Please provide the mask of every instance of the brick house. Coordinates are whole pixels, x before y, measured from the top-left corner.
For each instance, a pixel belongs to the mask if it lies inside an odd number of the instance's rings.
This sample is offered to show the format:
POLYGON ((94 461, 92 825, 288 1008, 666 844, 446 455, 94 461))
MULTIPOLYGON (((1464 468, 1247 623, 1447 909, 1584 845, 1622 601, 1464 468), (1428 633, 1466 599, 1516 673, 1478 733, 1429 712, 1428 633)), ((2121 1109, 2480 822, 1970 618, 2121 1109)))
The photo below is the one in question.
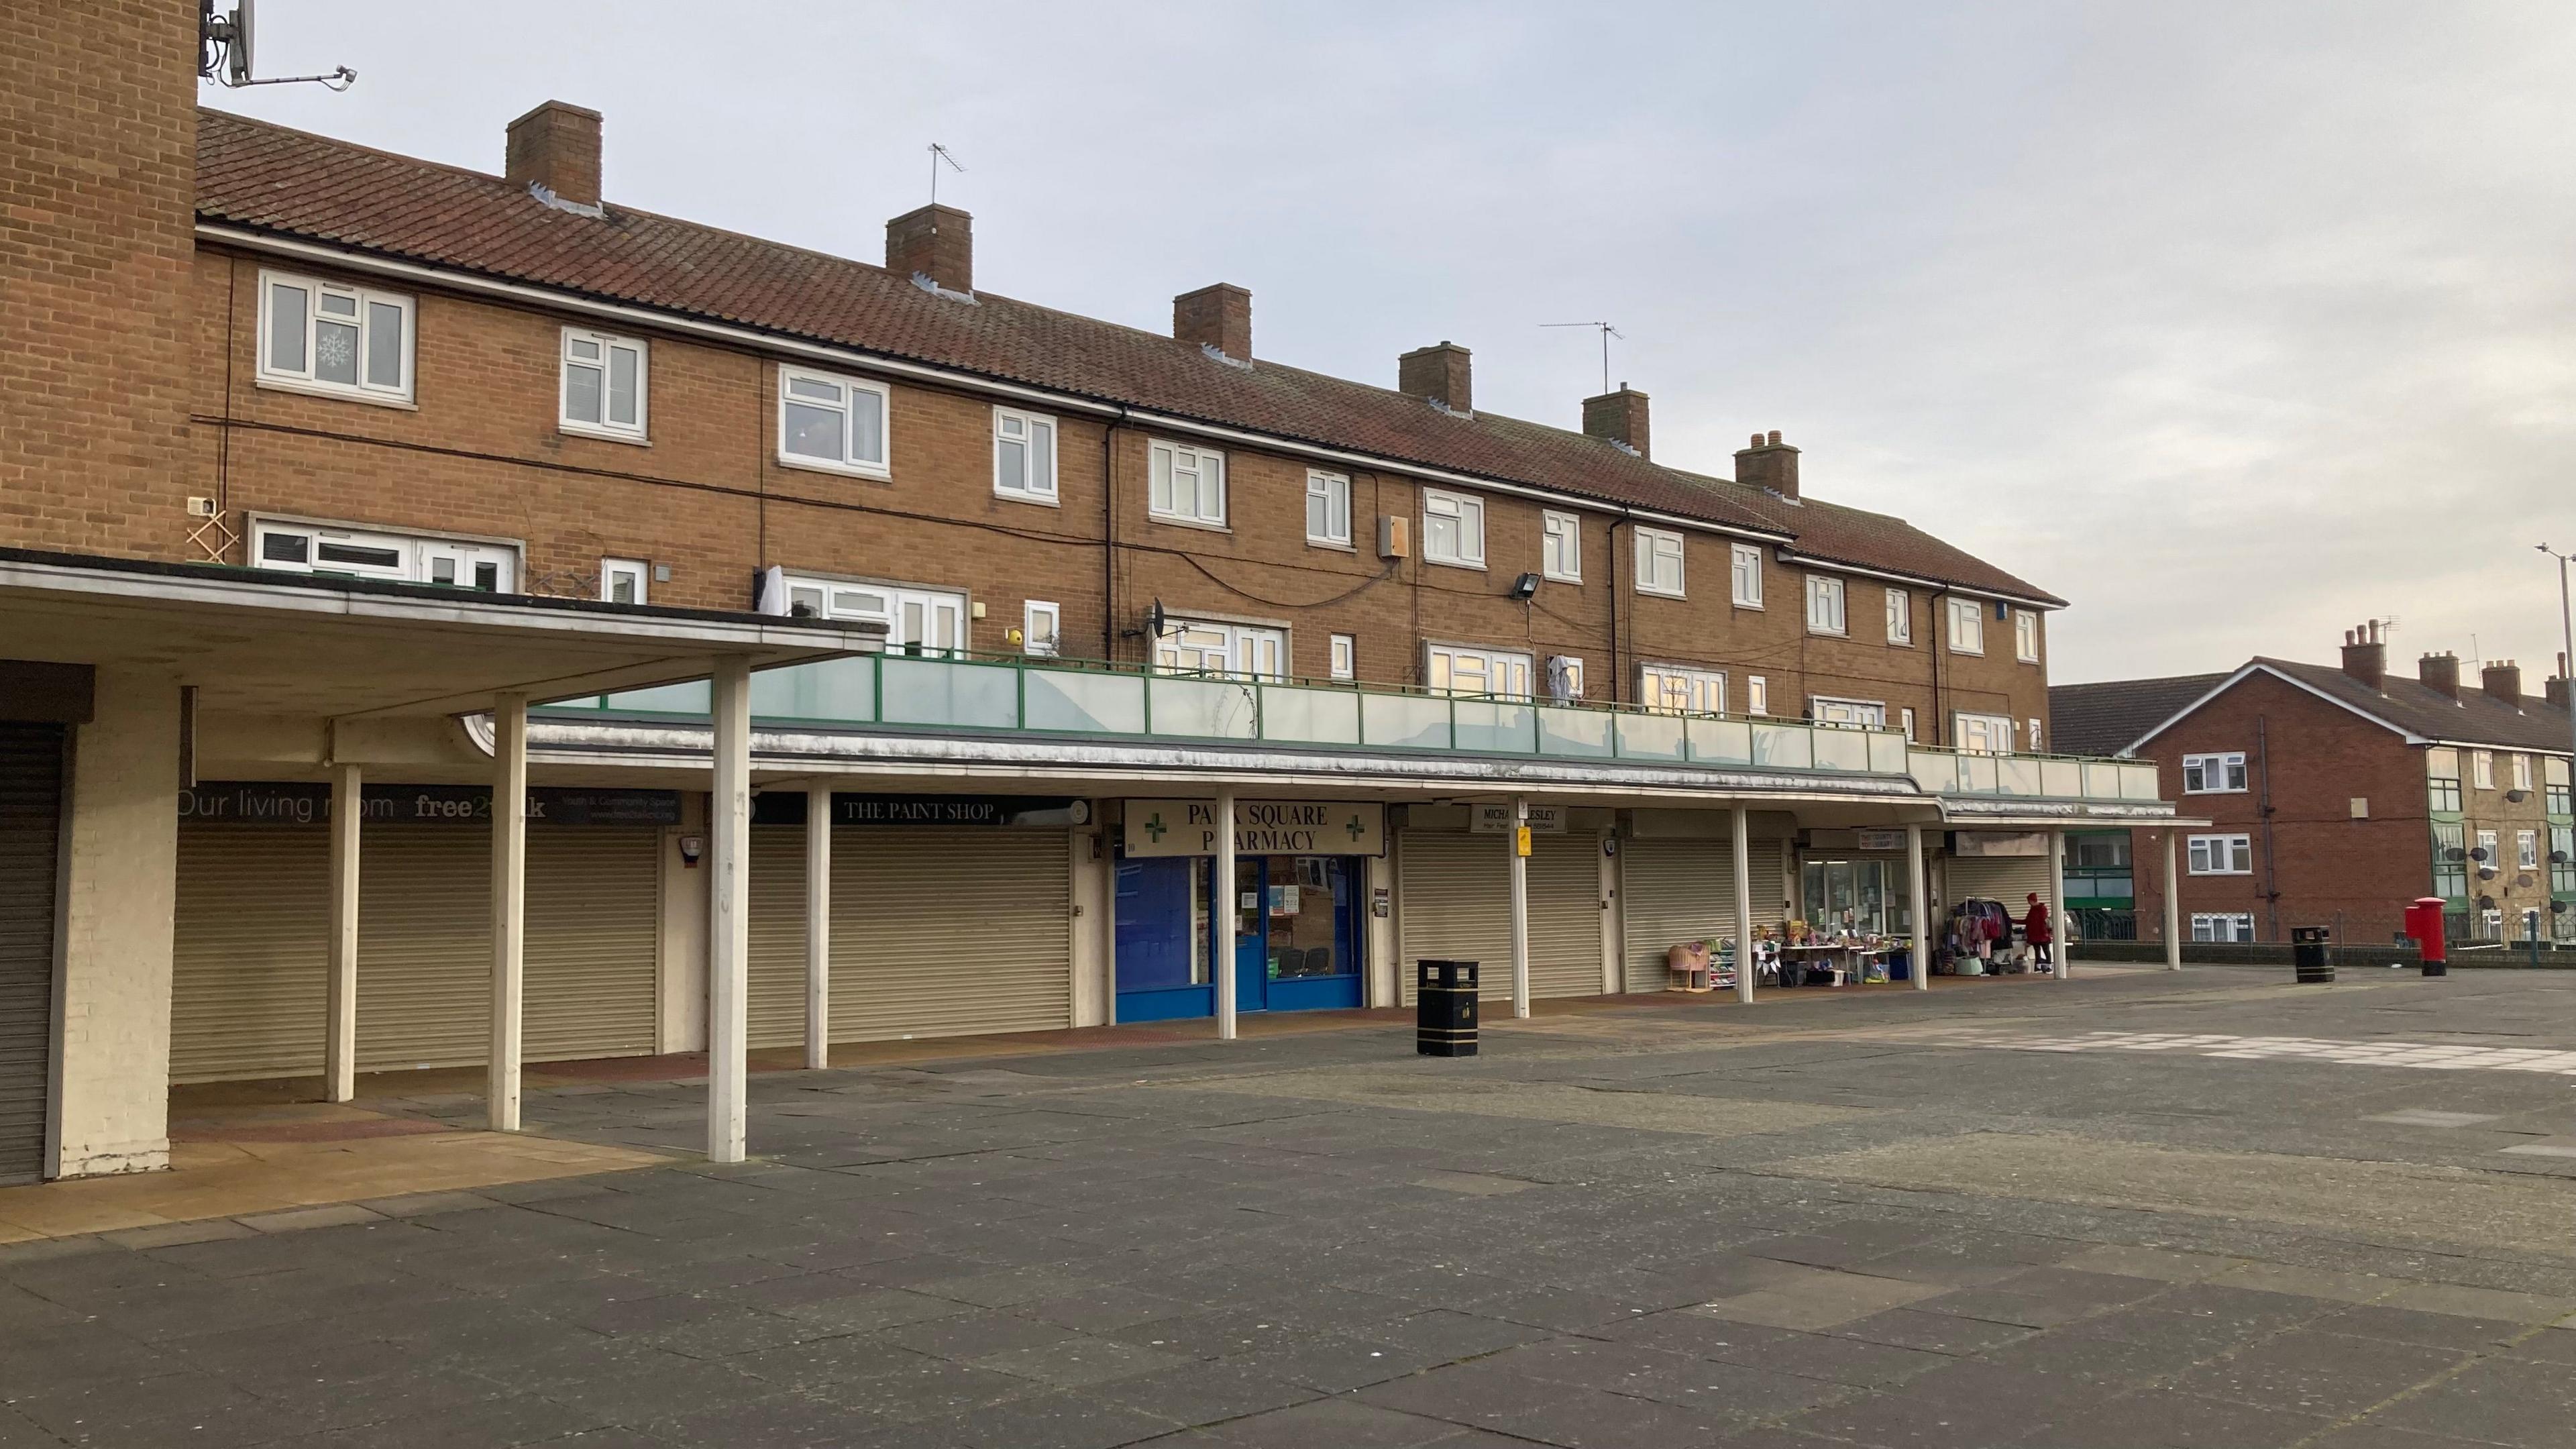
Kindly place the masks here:
POLYGON ((602 117, 548 101, 495 135, 496 175, 406 158, 197 106, 197 6, 125 0, 50 11, 26 31, 51 94, 39 144, 10 153, 0 478, 0 787, 5 898, 43 906, 0 932, 0 1180, 159 1166, 169 1083, 318 1074, 337 1100, 361 1070, 484 1064, 505 1127, 521 1061, 709 1049, 712 1153, 738 1156, 746 1050, 1069 1025, 1404 1001, 1408 958, 1473 956, 1506 999, 1663 988, 1666 948, 1815 915, 1902 940, 1959 895, 2048 890, 2052 831, 2171 814, 2144 766, 2049 758, 2046 634, 2060 598, 1901 520, 1817 498, 1779 432, 1756 433, 1722 476, 1656 457, 1645 392, 1568 399, 1563 427, 1478 410, 1469 349, 1444 341, 1393 358, 1392 387, 1321 375, 1260 354, 1249 291, 1222 282, 1179 293, 1165 334, 1017 301, 976 273, 970 216, 934 205, 889 221, 882 266, 621 207, 604 186, 602 117), (142 56, 107 89, 88 83, 101 54, 142 56))
MULTIPOLYGON (((2326 925, 2354 944, 2386 944, 2398 934, 2403 906, 2422 896, 2444 897, 2455 941, 2504 942, 2576 938, 2576 817, 2569 800, 2570 723, 2564 659, 2540 696, 2524 695, 2517 664, 2490 661, 2465 685, 2455 655, 2424 655, 2413 679, 2387 673, 2385 640, 2368 624, 2348 634, 2336 667, 2259 656, 2232 673, 2054 687, 2051 706, 2062 737, 2108 753, 2156 757, 2165 790, 2188 815, 2209 820, 2174 842, 2180 926, 2191 940, 2282 942, 2292 926, 2326 925)), ((2164 831, 2135 831, 2138 934, 2157 934, 2167 891, 2164 831)))

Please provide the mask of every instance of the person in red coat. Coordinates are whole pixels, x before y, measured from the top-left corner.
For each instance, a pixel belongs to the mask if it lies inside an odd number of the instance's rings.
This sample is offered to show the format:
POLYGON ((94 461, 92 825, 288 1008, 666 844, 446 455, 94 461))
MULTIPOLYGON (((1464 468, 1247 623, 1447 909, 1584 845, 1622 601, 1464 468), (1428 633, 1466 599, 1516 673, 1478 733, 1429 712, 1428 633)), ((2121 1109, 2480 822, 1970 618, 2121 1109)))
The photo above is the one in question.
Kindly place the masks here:
POLYGON ((2023 922, 2025 940, 2033 949, 2036 963, 2054 968, 2054 959, 2052 949, 2053 937, 2048 906, 2034 892, 2027 895, 2028 907, 2023 922))

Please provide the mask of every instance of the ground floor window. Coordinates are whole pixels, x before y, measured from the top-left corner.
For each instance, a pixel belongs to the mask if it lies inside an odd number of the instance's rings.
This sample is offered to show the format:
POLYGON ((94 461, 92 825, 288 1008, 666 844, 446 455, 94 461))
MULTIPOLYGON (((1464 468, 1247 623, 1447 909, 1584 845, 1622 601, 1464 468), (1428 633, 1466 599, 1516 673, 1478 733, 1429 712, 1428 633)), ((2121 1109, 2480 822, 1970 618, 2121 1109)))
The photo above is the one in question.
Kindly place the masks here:
POLYGON ((1219 949, 1216 910, 1234 911, 1234 976, 1238 1012, 1359 1006, 1364 932, 1365 856, 1239 856, 1230 890, 1219 891, 1214 858, 1203 856, 1129 858, 1117 865, 1115 972, 1121 1022, 1212 1014, 1219 949))
POLYGON ((1912 917, 1906 864, 1900 860, 1861 859, 1857 860, 1807 860, 1802 867, 1802 900, 1805 919, 1818 928, 1884 936, 1911 933, 1912 917))
POLYGON ((2191 939, 2196 942, 2221 942, 2250 943, 2254 941, 2254 917, 2249 913, 2220 914, 2194 913, 2191 917, 2191 939))

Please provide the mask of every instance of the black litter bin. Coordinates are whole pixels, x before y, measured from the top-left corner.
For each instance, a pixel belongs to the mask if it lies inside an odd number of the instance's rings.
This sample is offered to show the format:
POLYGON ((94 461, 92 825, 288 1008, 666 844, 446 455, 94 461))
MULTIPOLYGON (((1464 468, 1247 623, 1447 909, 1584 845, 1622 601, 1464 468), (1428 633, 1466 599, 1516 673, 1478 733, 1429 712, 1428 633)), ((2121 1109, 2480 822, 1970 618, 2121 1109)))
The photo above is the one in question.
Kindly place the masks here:
POLYGON ((2321 926, 2292 927, 2293 949, 2296 981, 2305 984, 2332 983, 2335 977, 2328 944, 2329 929, 2321 926))
POLYGON ((1423 959, 1417 961, 1417 1054, 1450 1057, 1477 1055, 1477 1009, 1479 962, 1473 961, 1423 959))

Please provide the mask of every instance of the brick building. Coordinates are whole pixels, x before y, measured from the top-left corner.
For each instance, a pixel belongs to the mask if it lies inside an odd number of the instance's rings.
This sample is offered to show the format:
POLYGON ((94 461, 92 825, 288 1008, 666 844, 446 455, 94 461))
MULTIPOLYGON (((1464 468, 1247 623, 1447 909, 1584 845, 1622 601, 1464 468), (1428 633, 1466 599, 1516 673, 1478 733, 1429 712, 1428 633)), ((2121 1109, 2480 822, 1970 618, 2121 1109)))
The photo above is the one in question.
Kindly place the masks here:
POLYGON ((0 1177, 156 1166, 167 1082, 316 1073, 341 1098, 358 1070, 485 1063, 503 1126, 520 1060, 711 1049, 711 1150, 737 1153, 744 1050, 906 1036, 1399 1001, 1411 957, 1476 956, 1510 997, 1661 988, 1666 946, 1813 914, 1900 936, 1959 896, 2047 889, 2050 831, 2170 814, 2143 767, 2048 758, 2047 592, 1901 521, 1814 497, 1780 433, 1757 433, 1723 477, 1656 459, 1644 392, 1567 400, 1567 428, 1477 410, 1469 349, 1445 341, 1393 359, 1393 387, 1327 377, 1261 355, 1242 287, 1185 290, 1163 335, 1015 301, 976 273, 969 215, 923 207, 889 221, 881 266, 620 207, 603 185, 603 118, 548 101, 493 136, 498 175, 405 158, 196 106, 194 6, 134 0, 46 15, 36 53, 66 96, 8 159, 7 390, 17 425, 0 435, 0 716, 20 873, 67 869, 70 886, 0 967, 0 1177), (105 52, 149 55, 113 92, 73 84, 105 52), (87 903, 117 893, 150 907, 110 919, 87 903))
MULTIPOLYGON (((2524 694, 2517 664, 2491 660, 2468 682, 2452 654, 2424 655, 2413 679, 2387 673, 2385 640, 2368 624, 2348 634, 2336 667, 2257 657, 2233 673, 2055 687, 2051 705, 2062 736, 2108 753, 2150 755, 2160 762, 2163 791, 2207 825, 2188 828, 2173 845, 2179 926, 2192 940, 2282 942, 2295 925, 2326 925, 2354 944, 2386 944, 2398 934, 2403 906, 2422 896, 2444 897, 2455 941, 2576 940, 2576 817, 2569 800, 2570 725, 2565 660, 2539 697, 2524 694)), ((2134 831, 2139 934, 2155 935, 2167 891, 2165 831, 2134 831)))

